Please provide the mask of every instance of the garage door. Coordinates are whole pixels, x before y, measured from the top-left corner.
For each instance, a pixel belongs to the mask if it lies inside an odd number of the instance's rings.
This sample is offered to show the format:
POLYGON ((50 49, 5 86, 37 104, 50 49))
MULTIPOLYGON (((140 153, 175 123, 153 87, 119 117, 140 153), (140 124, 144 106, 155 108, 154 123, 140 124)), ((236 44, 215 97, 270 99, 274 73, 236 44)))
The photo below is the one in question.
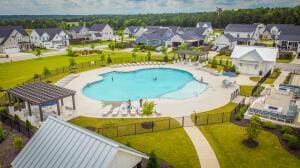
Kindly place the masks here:
POLYGON ((257 67, 255 70, 255 65, 251 64, 242 64, 242 66, 240 66, 239 71, 244 74, 257 75, 259 74, 259 71, 257 67))
POLYGON ((4 53, 8 54, 17 53, 20 51, 19 48, 9 48, 11 49, 6 49, 5 48, 4 53))

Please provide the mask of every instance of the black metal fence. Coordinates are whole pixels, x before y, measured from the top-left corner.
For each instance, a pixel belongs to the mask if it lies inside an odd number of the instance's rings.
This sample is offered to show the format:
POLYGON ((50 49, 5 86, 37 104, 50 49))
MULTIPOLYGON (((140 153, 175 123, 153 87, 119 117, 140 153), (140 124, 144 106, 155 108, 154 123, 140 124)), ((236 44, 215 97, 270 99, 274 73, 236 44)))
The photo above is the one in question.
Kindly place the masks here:
POLYGON ((202 113, 194 114, 190 116, 186 116, 173 118, 168 118, 148 121, 131 124, 123 125, 112 126, 108 126, 100 128, 94 128, 93 130, 102 135, 113 138, 114 137, 118 137, 125 136, 142 134, 168 130, 185 127, 210 125, 215 124, 229 122, 234 119, 234 115, 236 115, 244 104, 244 101, 240 102, 232 111, 228 112, 222 112, 211 114, 202 113))
POLYGON ((1 113, 0 114, 0 121, 4 124, 16 130, 29 138, 33 136, 32 135, 36 132, 37 128, 33 127, 34 126, 28 127, 26 126, 25 122, 21 120, 17 121, 16 121, 14 117, 8 114, 9 115, 1 113))
POLYGON ((271 70, 267 72, 257 83, 253 88, 251 92, 252 97, 253 96, 257 96, 256 92, 257 92, 260 87, 271 74, 271 70))

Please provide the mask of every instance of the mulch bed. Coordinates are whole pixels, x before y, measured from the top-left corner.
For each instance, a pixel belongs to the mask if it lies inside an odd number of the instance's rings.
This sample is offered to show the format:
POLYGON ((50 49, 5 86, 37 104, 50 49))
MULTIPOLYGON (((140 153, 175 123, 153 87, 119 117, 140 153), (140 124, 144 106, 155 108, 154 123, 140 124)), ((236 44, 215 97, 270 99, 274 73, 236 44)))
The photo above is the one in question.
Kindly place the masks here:
POLYGON ((260 144, 256 141, 246 139, 241 142, 246 146, 250 148, 254 148, 258 146, 260 144))
MULTIPOLYGON (((298 158, 300 158, 300 149, 296 150, 295 149, 291 149, 288 147, 288 143, 287 142, 283 140, 283 135, 280 130, 280 126, 278 126, 274 129, 273 129, 262 127, 263 130, 268 131, 274 134, 278 137, 279 141, 283 148, 289 152, 290 153, 294 155, 298 158)), ((244 119, 240 121, 234 120, 231 121, 231 122, 237 125, 245 127, 248 125, 249 121, 249 120, 244 119)), ((300 129, 298 128, 294 128, 294 132, 299 138, 300 136, 300 129)), ((243 142, 242 142, 243 144, 245 143, 243 142)))
POLYGON ((6 168, 10 167, 10 164, 15 158, 19 152, 19 151, 16 150, 12 142, 13 136, 16 135, 22 137, 24 144, 24 145, 28 142, 28 138, 22 134, 11 128, 3 124, 2 125, 3 129, 4 128, 6 135, 6 136, 5 140, 0 143, 0 167, 6 168))

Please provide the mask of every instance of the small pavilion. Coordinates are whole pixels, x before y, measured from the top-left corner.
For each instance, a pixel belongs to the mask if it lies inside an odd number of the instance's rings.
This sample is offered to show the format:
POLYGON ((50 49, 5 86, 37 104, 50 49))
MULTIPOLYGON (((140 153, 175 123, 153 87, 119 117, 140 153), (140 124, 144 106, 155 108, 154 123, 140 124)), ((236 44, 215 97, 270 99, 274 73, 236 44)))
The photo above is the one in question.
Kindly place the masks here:
POLYGON ((178 57, 184 60, 187 60, 188 58, 191 59, 192 57, 196 57, 197 61, 202 62, 204 62, 208 60, 208 52, 202 51, 185 50, 184 50, 178 50, 180 51, 175 51, 174 54, 177 54, 178 57))
POLYGON ((32 115, 32 111, 31 106, 34 105, 39 106, 40 120, 42 123, 44 120, 42 107, 52 103, 57 105, 57 113, 60 117, 60 105, 59 101, 61 101, 61 105, 63 105, 64 104, 63 99, 67 97, 72 97, 73 110, 75 110, 76 109, 75 104, 75 91, 54 85, 46 83, 47 82, 39 82, 35 83, 32 83, 23 85, 8 89, 7 92, 9 104, 11 106, 14 101, 16 100, 18 104, 18 108, 20 111, 20 102, 27 103, 28 110, 30 118, 32 115))

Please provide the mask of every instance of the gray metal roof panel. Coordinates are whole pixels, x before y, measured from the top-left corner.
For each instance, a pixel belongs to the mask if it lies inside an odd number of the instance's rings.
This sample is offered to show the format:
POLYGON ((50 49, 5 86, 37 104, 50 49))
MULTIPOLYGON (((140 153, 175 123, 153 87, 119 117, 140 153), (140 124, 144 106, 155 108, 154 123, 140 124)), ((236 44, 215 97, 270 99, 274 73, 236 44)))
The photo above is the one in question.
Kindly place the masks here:
POLYGON ((100 167, 108 167, 119 149, 126 150, 130 153, 135 152, 136 155, 143 157, 147 157, 147 156, 137 151, 101 136, 98 136, 91 132, 52 117, 48 117, 47 121, 42 126, 15 159, 12 163, 13 168, 38 168, 61 167, 67 168, 100 167))

